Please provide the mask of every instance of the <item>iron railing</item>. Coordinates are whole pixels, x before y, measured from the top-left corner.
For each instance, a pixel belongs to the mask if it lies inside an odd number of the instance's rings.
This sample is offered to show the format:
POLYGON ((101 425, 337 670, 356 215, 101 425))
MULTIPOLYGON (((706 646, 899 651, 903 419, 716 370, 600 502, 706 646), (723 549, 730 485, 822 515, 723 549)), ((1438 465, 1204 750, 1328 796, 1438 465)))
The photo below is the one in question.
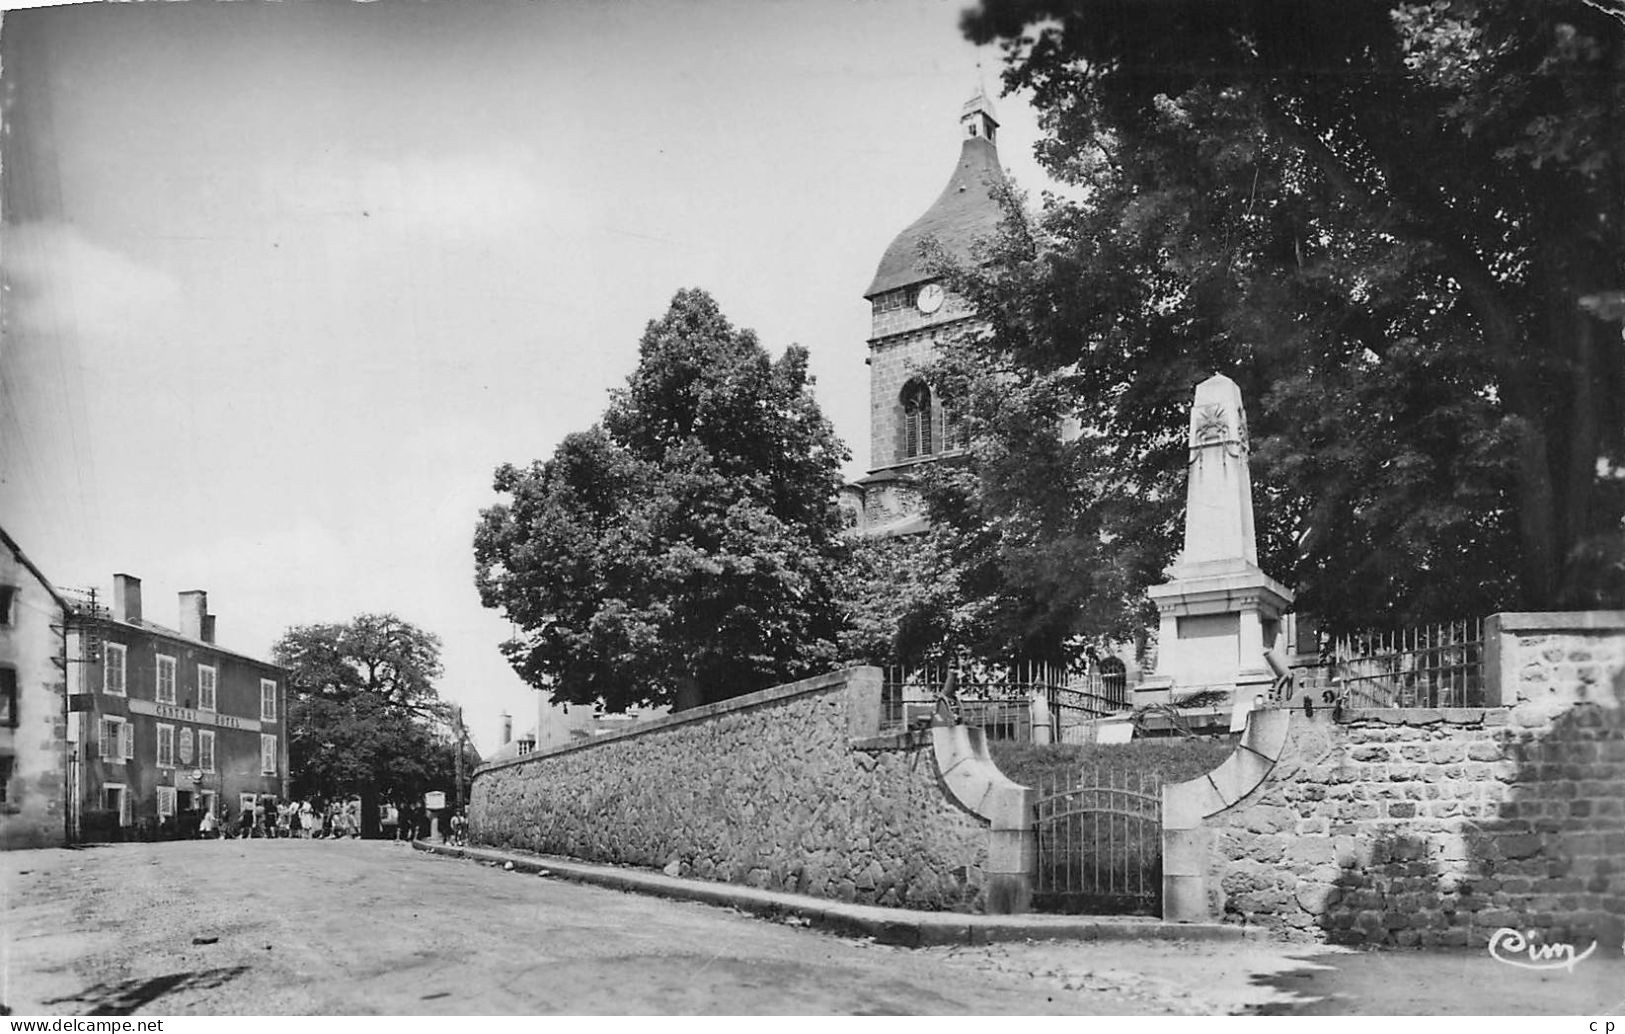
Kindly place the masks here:
POLYGON ((1351 707, 1364 708, 1482 706, 1485 700, 1483 623, 1479 618, 1381 633, 1333 638, 1324 643, 1318 659, 1293 668, 1295 690, 1299 692, 1324 688, 1351 707))
POLYGON ((1059 743, 1062 731, 1095 718, 1117 713, 1129 707, 1126 679, 1122 673, 1092 669, 1081 670, 1036 663, 987 664, 975 663, 955 667, 941 666, 887 669, 883 686, 883 720, 885 727, 894 730, 927 723, 943 699, 961 722, 982 727, 990 739, 1026 742, 1032 740, 1031 700, 1038 694, 1049 708, 1054 739, 1059 743))
POLYGON ((1162 893, 1161 775, 1156 772, 1096 766, 1078 771, 1045 774, 1037 780, 1034 820, 1038 853, 1033 905, 1042 911, 1102 914, 1160 914, 1162 893))

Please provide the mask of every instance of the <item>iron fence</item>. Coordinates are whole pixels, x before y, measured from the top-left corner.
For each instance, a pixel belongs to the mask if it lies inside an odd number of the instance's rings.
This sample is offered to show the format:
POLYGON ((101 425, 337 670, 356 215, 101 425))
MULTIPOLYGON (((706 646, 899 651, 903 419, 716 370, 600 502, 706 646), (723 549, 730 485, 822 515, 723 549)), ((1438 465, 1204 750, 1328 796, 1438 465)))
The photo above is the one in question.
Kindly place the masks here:
POLYGON ((985 664, 976 663, 953 667, 942 666, 887 669, 883 686, 883 721, 888 729, 900 729, 927 722, 943 701, 961 721, 984 729, 991 740, 1031 741, 1033 697, 1039 696, 1049 709, 1054 738, 1059 743, 1063 730, 1129 708, 1126 679, 1120 671, 1082 670, 1036 663, 985 664))
POLYGON ((1038 863, 1034 891, 1034 907, 1043 911, 1071 913, 1160 915, 1162 899, 1161 774, 1142 770, 1110 769, 1098 765, 1078 771, 1047 774, 1038 780, 1034 817, 1038 863))
POLYGON ((1482 620, 1472 619, 1381 633, 1333 638, 1324 643, 1318 660, 1294 668, 1294 688, 1300 691, 1324 688, 1354 707, 1465 707, 1484 705, 1484 641, 1482 620))

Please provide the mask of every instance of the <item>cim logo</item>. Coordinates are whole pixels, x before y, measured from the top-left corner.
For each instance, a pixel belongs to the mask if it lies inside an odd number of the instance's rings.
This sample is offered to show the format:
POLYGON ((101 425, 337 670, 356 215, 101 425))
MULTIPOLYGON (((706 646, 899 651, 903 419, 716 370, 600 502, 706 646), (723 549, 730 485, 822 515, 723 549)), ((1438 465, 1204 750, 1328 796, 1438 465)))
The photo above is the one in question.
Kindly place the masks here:
POLYGON ((1525 934, 1511 928, 1496 929, 1489 939, 1488 950, 1492 958, 1509 965, 1532 970, 1567 969, 1572 973, 1574 965, 1591 955, 1598 946, 1595 940, 1582 952, 1576 954, 1573 945, 1559 942, 1548 944, 1535 944, 1535 930, 1525 934))

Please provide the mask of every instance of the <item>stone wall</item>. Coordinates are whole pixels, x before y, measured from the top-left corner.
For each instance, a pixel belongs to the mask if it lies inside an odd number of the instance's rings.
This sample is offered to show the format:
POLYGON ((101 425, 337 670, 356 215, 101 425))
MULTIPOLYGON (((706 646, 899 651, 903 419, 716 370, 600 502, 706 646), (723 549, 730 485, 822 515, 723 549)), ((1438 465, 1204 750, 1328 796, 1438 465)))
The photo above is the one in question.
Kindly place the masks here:
POLYGON ((1593 939, 1617 949, 1625 932, 1625 614, 1588 615, 1502 615, 1490 627, 1504 637, 1491 691, 1507 706, 1473 709, 1422 709, 1292 713, 1280 756, 1266 778, 1240 801, 1205 817, 1200 828, 1207 864, 1204 883, 1211 917, 1263 925, 1345 944, 1482 946, 1497 928, 1510 927, 1583 947, 1593 939))
POLYGON ((672 866, 680 875, 865 903, 967 911, 981 910, 986 892, 989 843, 988 823, 956 805, 945 792, 929 736, 878 737, 881 671, 862 667, 649 721, 624 731, 480 769, 474 778, 470 811, 471 839, 478 844, 655 868, 672 866))

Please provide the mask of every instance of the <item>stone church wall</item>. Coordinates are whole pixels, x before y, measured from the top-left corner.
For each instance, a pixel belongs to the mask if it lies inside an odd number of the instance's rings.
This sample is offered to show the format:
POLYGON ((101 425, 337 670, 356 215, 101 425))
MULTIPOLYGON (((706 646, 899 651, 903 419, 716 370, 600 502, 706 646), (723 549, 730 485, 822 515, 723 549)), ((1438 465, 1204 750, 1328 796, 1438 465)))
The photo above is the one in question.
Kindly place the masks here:
MULTIPOLYGON (((871 425, 870 468, 882 468, 903 462, 904 443, 901 398, 904 387, 935 360, 938 336, 963 331, 970 313, 963 299, 950 294, 940 310, 929 316, 922 315, 911 304, 897 309, 875 309, 869 361, 871 386, 871 425)), ((939 436, 943 425, 940 400, 935 400, 933 426, 939 436)))
MULTIPOLYGON (((905 462, 905 448, 902 403, 903 388, 911 381, 922 376, 922 372, 935 358, 935 341, 928 331, 886 341, 871 352, 871 467, 878 468, 905 462)), ((941 425, 939 404, 934 414, 933 427, 939 434, 941 425)))
POLYGON ((1503 636, 1501 673, 1492 688, 1502 706, 1468 709, 1357 710, 1334 720, 1329 711, 1294 712, 1279 761, 1254 792, 1202 822, 1208 862, 1205 882, 1211 916, 1348 944, 1484 946, 1497 929, 1507 927, 1582 949, 1594 939, 1614 952, 1625 939, 1625 631, 1623 615, 1501 615, 1490 634, 1503 636))
POLYGON ((987 824, 954 805, 943 790, 929 741, 905 736, 879 739, 880 670, 860 667, 650 721, 576 745, 539 752, 478 771, 472 787, 471 839, 476 844, 660 869, 675 862, 681 875, 863 903, 965 911, 981 909, 988 852, 987 824))

